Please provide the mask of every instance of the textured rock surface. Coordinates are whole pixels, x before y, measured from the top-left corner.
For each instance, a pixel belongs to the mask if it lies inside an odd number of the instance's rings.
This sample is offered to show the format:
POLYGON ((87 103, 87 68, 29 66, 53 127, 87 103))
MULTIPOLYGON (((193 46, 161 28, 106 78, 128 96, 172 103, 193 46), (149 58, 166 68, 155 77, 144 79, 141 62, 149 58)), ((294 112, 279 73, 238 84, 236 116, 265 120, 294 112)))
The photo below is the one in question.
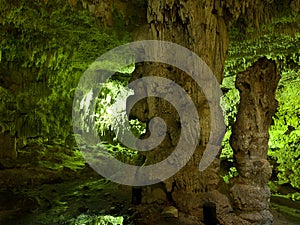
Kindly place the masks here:
MULTIPOLYGON (((153 39, 170 41, 184 46, 193 51, 203 59, 211 69, 219 82, 222 81, 223 68, 228 46, 227 27, 237 18, 244 16, 255 23, 268 17, 268 13, 262 13, 262 2, 258 1, 211 1, 179 1, 171 0, 165 1, 149 0, 147 11, 148 26, 141 27, 137 32, 136 39, 153 39)), ((203 213, 202 207, 207 199, 213 199, 218 206, 222 206, 222 210, 217 211, 219 217, 231 211, 231 205, 227 195, 219 191, 221 183, 218 173, 220 160, 216 159, 204 172, 199 172, 198 166, 204 150, 207 144, 211 129, 210 120, 210 110, 206 99, 198 86, 185 74, 177 69, 167 65, 145 63, 136 67, 133 79, 150 76, 161 76, 173 80, 187 91, 198 109, 201 131, 200 140, 193 156, 184 168, 171 178, 163 182, 170 193, 178 208, 184 214, 201 218, 203 213)), ((174 149, 180 136, 180 121, 174 108, 166 101, 156 98, 149 98, 139 102, 131 112, 131 117, 137 117, 145 122, 156 116, 161 117, 166 123, 168 127, 166 138, 158 148, 144 154, 146 158, 145 166, 165 159, 174 149)), ((246 161, 238 155, 237 160, 242 164, 247 163, 247 166, 239 167, 243 174, 246 183, 252 182, 254 177, 261 177, 262 186, 265 185, 271 171, 265 156, 251 161, 246 161)), ((264 141, 261 146, 265 151, 267 140, 264 136, 256 137, 264 141)), ((254 151, 267 154, 259 149, 254 151)), ((256 90, 262 94, 265 90, 256 90)), ((262 196, 268 196, 268 191, 262 196)), ((246 131, 248 127, 241 128, 246 131)), ((158 87, 160 84, 152 84, 158 87)), ((239 223, 233 219, 234 223, 239 223)))
MULTIPOLYGON (((218 1, 214 2, 210 1, 199 1, 195 0, 178 2, 174 0, 164 1, 150 0, 148 3, 147 13, 148 27, 143 27, 143 33, 140 29, 137 39, 153 39, 170 41, 184 46, 198 54, 211 68, 218 81, 222 81, 222 76, 224 61, 228 46, 228 40, 225 22, 222 16, 222 4, 218 1)), ((194 155, 184 168, 171 178, 164 182, 166 189, 171 195, 179 210, 188 215, 201 218, 203 213, 202 206, 206 199, 214 199, 218 205, 222 205, 226 209, 231 208, 226 196, 220 193, 215 193, 220 181, 218 174, 219 163, 217 159, 214 162, 208 169, 203 172, 199 172, 199 163, 207 143, 210 132, 210 113, 207 101, 200 89, 191 78, 181 71, 168 65, 156 64, 147 63, 137 67, 133 79, 149 76, 161 76, 173 80, 187 91, 198 109, 201 129, 200 142, 195 151, 194 155)), ((175 149, 180 135, 180 119, 172 105, 162 99, 154 98, 149 98, 140 102, 136 106, 131 112, 133 117, 137 117, 146 122, 155 116, 162 117, 168 126, 167 134, 165 139, 159 147, 146 154, 146 165, 163 160, 175 149)), ((160 84, 152 84, 158 86, 160 84)))
POLYGON ((167 196, 165 190, 164 190, 160 187, 155 186, 153 187, 149 187, 144 189, 142 194, 144 197, 142 202, 148 204, 155 203, 162 204, 166 202, 167 200, 167 196))
POLYGON ((273 217, 269 210, 270 192, 268 185, 268 181, 272 172, 271 167, 267 160, 268 143, 269 137, 268 129, 270 125, 277 106, 277 102, 275 98, 275 93, 280 76, 277 70, 275 62, 271 61, 266 58, 261 58, 251 67, 244 72, 238 74, 236 81, 236 86, 240 93, 240 101, 236 123, 234 124, 230 143, 234 151, 235 162, 239 175, 232 183, 231 193, 233 200, 234 206, 239 215, 239 217, 253 224, 272 224, 273 217))
POLYGON ((170 217, 174 218, 178 218, 178 209, 173 206, 168 206, 170 207, 167 207, 163 210, 162 215, 163 217, 170 218, 170 217))

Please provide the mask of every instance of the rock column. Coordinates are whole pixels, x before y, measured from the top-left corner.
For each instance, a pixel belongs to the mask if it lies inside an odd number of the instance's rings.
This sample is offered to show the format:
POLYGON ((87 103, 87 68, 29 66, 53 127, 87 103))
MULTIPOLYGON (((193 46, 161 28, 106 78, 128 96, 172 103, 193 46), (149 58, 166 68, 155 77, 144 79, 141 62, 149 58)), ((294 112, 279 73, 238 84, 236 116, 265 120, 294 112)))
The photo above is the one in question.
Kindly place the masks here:
POLYGON ((240 101, 237 118, 236 122, 233 127, 230 143, 234 151, 234 155, 236 166, 239 176, 231 182, 231 193, 235 209, 240 218, 247 221, 251 224, 272 224, 273 217, 269 210, 270 191, 268 187, 268 181, 272 172, 271 166, 267 160, 268 145, 269 135, 268 130, 277 107, 277 102, 275 98, 275 93, 280 77, 277 71, 275 62, 264 57, 260 59, 244 72, 237 75, 236 82, 236 87, 240 93, 240 101))

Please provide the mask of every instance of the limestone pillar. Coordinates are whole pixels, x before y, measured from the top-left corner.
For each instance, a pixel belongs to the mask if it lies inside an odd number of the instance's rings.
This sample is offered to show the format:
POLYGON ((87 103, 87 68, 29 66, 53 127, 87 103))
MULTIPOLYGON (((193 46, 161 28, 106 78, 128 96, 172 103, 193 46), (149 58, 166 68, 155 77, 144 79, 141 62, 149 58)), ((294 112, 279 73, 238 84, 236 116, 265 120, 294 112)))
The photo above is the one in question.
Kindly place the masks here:
POLYGON ((240 103, 238 109, 237 120, 233 127, 230 143, 233 149, 236 166, 239 175, 236 179, 232 181, 231 188, 231 193, 236 213, 243 219, 253 224, 272 224, 273 218, 269 210, 270 191, 268 187, 268 181, 271 175, 272 170, 267 158, 269 135, 268 130, 277 107, 277 102, 275 98, 275 93, 280 76, 277 70, 275 62, 264 57, 260 59, 244 72, 238 74, 236 80, 236 87, 240 93, 240 103))

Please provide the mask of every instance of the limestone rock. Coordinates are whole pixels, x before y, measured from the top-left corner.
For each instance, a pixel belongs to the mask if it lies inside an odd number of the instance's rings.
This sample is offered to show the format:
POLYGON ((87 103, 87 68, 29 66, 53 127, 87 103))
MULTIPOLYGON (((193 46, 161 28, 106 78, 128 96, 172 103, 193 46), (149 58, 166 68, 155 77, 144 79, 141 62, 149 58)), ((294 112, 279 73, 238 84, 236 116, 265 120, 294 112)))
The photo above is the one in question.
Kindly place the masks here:
POLYGON ((257 211, 267 209, 269 208, 269 204, 268 199, 269 199, 271 194, 269 189, 267 186, 265 187, 254 186, 242 184, 237 184, 233 186, 231 190, 235 205, 239 210, 252 211, 257 211))
POLYGON ((223 225, 250 225, 252 224, 248 221, 241 218, 235 214, 233 213, 229 213, 231 214, 225 214, 218 218, 220 224, 223 225))
POLYGON ((181 224, 188 225, 204 225, 204 224, 198 217, 190 215, 180 212, 179 213, 179 222, 180 220, 181 224))
POLYGON ((200 220, 203 219, 203 207, 204 203, 208 202, 212 202, 216 204, 217 208, 217 218, 221 215, 231 213, 233 210, 230 201, 227 196, 223 194, 216 190, 213 190, 215 191, 200 193, 185 193, 177 191, 174 191, 172 194, 173 199, 177 202, 181 203, 177 205, 179 209, 179 210, 187 214, 198 217, 200 220))
POLYGON ((243 219, 251 222, 251 224, 260 225, 272 225, 273 223, 273 216, 269 210, 264 210, 260 211, 254 211, 240 214, 239 217, 243 219))
POLYGON ((248 221, 252 224, 266 224, 264 225, 272 224, 273 217, 269 210, 270 191, 268 187, 268 181, 271 176, 272 170, 267 158, 269 135, 268 130, 277 107, 277 102, 275 98, 275 92, 280 78, 275 62, 264 57, 258 60, 254 65, 243 72, 238 74, 236 80, 236 86, 240 93, 240 103, 238 109, 237 119, 233 127, 230 142, 234 152, 234 156, 236 161, 236 165, 239 175, 232 183, 231 193, 234 205, 238 211, 241 218, 248 221))
POLYGON ((142 201, 143 202, 147 204, 156 203, 161 204, 167 201, 167 197, 166 193, 162 188, 158 187, 148 187, 143 191, 142 198, 143 198, 142 201))
POLYGON ((178 209, 173 206, 168 206, 170 207, 166 207, 163 211, 161 215, 164 217, 168 217, 169 219, 169 217, 178 218, 178 209))

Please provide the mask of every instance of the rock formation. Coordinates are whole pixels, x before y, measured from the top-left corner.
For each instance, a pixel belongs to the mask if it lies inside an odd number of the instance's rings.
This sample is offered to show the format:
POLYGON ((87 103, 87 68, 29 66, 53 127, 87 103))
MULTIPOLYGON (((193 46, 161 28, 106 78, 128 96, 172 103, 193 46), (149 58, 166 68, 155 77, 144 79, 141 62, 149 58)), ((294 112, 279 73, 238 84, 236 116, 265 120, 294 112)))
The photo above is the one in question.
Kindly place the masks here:
POLYGON ((272 215, 269 210, 270 191, 268 185, 268 181, 272 173, 272 169, 267 159, 268 145, 269 135, 268 130, 277 106, 277 102, 275 98, 275 93, 280 76, 277 70, 275 62, 264 57, 259 60, 251 67, 244 72, 238 74, 236 80, 236 86, 240 93, 240 103, 238 109, 237 120, 233 127, 230 143, 234 151, 234 156, 237 170, 239 175, 236 179, 232 181, 231 188, 231 193, 234 205, 234 208, 241 218, 246 220, 254 224, 272 224, 272 215))

